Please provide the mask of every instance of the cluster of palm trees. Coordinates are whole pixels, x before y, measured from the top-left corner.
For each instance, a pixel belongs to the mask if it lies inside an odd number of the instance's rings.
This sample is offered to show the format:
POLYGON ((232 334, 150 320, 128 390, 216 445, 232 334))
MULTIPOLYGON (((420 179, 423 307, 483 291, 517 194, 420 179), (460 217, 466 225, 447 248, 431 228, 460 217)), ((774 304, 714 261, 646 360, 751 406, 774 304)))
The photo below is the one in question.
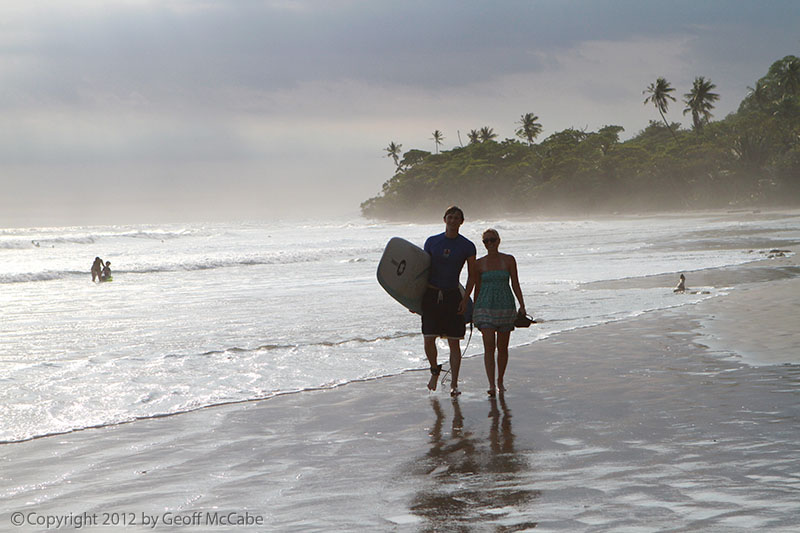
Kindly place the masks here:
MULTIPOLYGON (((683 114, 691 113, 694 131, 700 135, 704 125, 710 122, 715 103, 719 98, 719 94, 712 92, 717 86, 703 76, 697 76, 694 81, 691 90, 684 95, 685 108, 683 114)), ((675 98, 671 93, 676 91, 664 77, 659 77, 655 82, 650 84, 643 93, 647 95, 643 104, 652 103, 658 111, 664 123, 678 144, 681 144, 666 117, 670 101, 675 102, 675 98)), ((530 147, 543 130, 538 116, 533 113, 524 113, 517 123, 519 127, 515 132, 518 137, 526 141, 530 147)), ((485 126, 478 130, 473 128, 466 134, 470 144, 492 141, 498 136, 491 127, 485 126)), ((794 90, 800 82, 800 62, 794 62, 787 71, 785 84, 794 90)), ((385 150, 388 157, 392 158, 398 170, 400 169, 400 159, 402 144, 391 142, 385 150)), ((434 142, 435 153, 439 154, 439 148, 443 145, 444 137, 443 133, 437 129, 431 138, 434 142)))
POLYGON ((392 158, 398 170, 383 186, 383 192, 361 204, 364 215, 371 217, 406 217, 407 213, 421 212, 443 201, 451 183, 459 183, 459 201, 481 209, 524 210, 530 208, 556 212, 568 206, 599 212, 606 211, 720 207, 732 205, 774 205, 795 204, 800 201, 800 57, 789 55, 772 63, 765 75, 756 81, 736 111, 721 119, 714 115, 721 95, 709 77, 693 76, 687 80, 684 94, 672 86, 665 77, 654 78, 642 85, 643 112, 652 113, 651 105, 657 109, 648 126, 629 140, 620 141, 621 126, 607 125, 594 132, 570 128, 545 136, 538 116, 533 113, 518 115, 513 125, 514 139, 504 139, 488 126, 446 138, 441 130, 434 130, 425 150, 413 149, 403 152, 400 144, 392 141, 382 154, 392 158), (512 194, 492 196, 498 190, 508 190, 512 194), (681 121, 674 111, 683 112, 681 121))
MULTIPOLYGON (((683 95, 685 106, 683 114, 691 114, 693 129, 699 135, 703 133, 703 127, 711 121, 713 109, 720 96, 714 92, 716 85, 702 75, 694 79, 691 90, 683 95)), ((643 104, 652 103, 659 113, 665 125, 680 146, 680 142, 666 117, 670 102, 677 102, 672 94, 675 90, 664 77, 658 77, 655 82, 650 84, 643 93, 646 97, 643 104)), ((788 55, 779 65, 779 70, 776 74, 777 84, 780 93, 771 97, 786 100, 800 91, 800 59, 788 55)), ((526 141, 530 147, 543 130, 542 125, 538 122, 539 117, 532 113, 524 113, 516 124, 520 126, 515 132, 518 137, 526 141)), ((467 135, 470 144, 494 141, 498 136, 491 127, 485 126, 479 129, 470 130, 467 135)), ((761 81, 754 88, 750 88, 749 98, 758 104, 763 104, 770 96, 765 82, 761 81)), ((399 171, 402 144, 391 142, 385 150, 399 171)), ((434 143, 435 154, 438 154, 445 138, 443 133, 437 129, 431 138, 434 143)), ((462 140, 459 133, 459 145, 462 140)))
MULTIPOLYGON (((694 81, 691 90, 684 95, 685 108, 683 114, 691 113, 693 126, 696 133, 701 134, 704 125, 710 122, 715 103, 719 98, 719 94, 712 92, 717 86, 703 76, 697 76, 694 81)), ((643 104, 653 103, 674 139, 681 144, 666 117, 670 101, 675 102, 675 98, 671 93, 676 91, 664 77, 659 77, 655 82, 650 84, 643 93, 647 95, 643 104)), ((526 141, 530 147, 543 130, 542 125, 538 122, 539 117, 532 113, 524 113, 516 124, 520 126, 515 132, 517 136, 526 141)), ((470 144, 492 141, 498 136, 491 127, 485 126, 478 130, 470 130, 467 135, 470 144)), ((785 77, 787 86, 794 90, 800 82, 800 62, 793 62, 785 77)), ((385 150, 399 171, 400 166, 399 161, 402 145, 391 141, 385 150)), ((444 134, 437 128, 430 139, 434 141, 435 154, 438 154, 444 140, 444 134)))
MULTIPOLYGON (((703 126, 709 122, 712 116, 711 111, 714 107, 714 103, 719 99, 719 94, 712 92, 716 87, 712 82, 702 76, 697 76, 694 81, 692 88, 688 93, 684 94, 684 101, 686 105, 683 114, 691 113, 695 132, 701 135, 703 126)), ((659 77, 655 82, 650 84, 643 93, 647 95, 643 104, 653 103, 665 124, 677 142, 679 142, 665 116, 668 110, 669 101, 677 101, 670 93, 675 90, 665 78, 659 77)))
POLYGON ((473 129, 468 132, 467 136, 471 145, 476 143, 492 141, 498 136, 491 127, 485 126, 478 130, 473 129))
MULTIPOLYGON (((542 125, 538 122, 539 117, 532 113, 525 113, 517 123, 521 126, 515 131, 517 136, 527 141, 529 146, 533 144, 534 140, 542 133, 542 125)), ((485 126, 479 129, 472 129, 466 134, 470 144, 476 144, 495 140, 498 136, 491 127, 485 126)), ((398 171, 400 168, 400 157, 402 154, 402 145, 393 141, 384 150, 393 161, 398 171)), ((434 141, 435 154, 439 154, 439 149, 443 144, 445 138, 443 133, 437 129, 433 133, 430 139, 434 141)), ((459 142, 461 138, 459 133, 459 142)))

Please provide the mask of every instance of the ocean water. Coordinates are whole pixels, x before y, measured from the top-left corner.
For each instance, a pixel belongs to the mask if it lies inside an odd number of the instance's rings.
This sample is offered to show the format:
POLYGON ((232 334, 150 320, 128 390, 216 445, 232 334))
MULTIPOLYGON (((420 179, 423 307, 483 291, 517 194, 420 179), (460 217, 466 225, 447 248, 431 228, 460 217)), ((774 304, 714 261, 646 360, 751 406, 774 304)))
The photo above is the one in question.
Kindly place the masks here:
MULTIPOLYGON (((0 443, 241 401, 382 377, 426 366, 418 318, 397 304, 379 286, 374 275, 384 244, 395 235, 423 245, 426 236, 443 231, 443 224, 387 224, 355 218, 339 220, 0 229, 0 443), (95 255, 111 262, 114 282, 93 284, 89 270, 95 255)), ((767 260, 763 250, 800 240, 800 215, 767 213, 635 217, 595 220, 467 220, 461 231, 481 249, 480 234, 489 226, 502 234, 501 250, 516 256, 528 311, 544 323, 512 334, 512 346, 528 344, 562 331, 613 321, 655 310, 693 304, 735 288, 706 287, 707 294, 672 294, 679 272, 767 260), (635 279, 674 272, 670 285, 645 288, 633 282, 630 288, 585 288, 585 282, 635 279)), ((482 353, 480 333, 476 331, 466 353, 469 357, 482 353)))

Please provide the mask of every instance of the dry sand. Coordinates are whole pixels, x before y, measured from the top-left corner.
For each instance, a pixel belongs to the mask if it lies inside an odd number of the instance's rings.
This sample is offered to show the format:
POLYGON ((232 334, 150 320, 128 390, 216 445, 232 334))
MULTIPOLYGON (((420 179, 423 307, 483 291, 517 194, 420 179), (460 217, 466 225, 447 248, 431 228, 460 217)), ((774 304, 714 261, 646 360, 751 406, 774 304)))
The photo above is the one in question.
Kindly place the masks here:
POLYGON ((572 331, 512 351, 505 397, 488 400, 481 358, 469 358, 462 367, 462 397, 452 401, 446 392, 426 393, 427 371, 308 392, 0 446, 0 529, 7 531, 46 531, 45 526, 12 527, 12 521, 71 520, 89 522, 86 531, 720 531, 800 531, 800 362, 797 325, 800 284, 788 275, 797 264, 792 258, 723 271, 705 271, 707 287, 714 276, 726 277, 719 286, 734 287, 736 279, 748 281, 728 294, 696 305, 652 313, 625 321, 572 331), (208 521, 221 519, 251 521, 251 525, 212 526, 208 521), (101 524, 115 518, 127 528, 101 524), (159 521, 153 529, 143 521, 155 518, 159 521), (757 360, 782 364, 752 366, 757 360), (178 517, 183 526, 163 524, 178 517))

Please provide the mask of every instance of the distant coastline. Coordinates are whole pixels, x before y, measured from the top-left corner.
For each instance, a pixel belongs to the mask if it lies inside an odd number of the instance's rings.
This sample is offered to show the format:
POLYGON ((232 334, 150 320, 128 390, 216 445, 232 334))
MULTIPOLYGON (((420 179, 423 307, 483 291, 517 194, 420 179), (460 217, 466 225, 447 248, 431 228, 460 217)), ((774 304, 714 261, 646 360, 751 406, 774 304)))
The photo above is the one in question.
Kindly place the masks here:
POLYGON ((669 82, 661 77, 644 92, 646 105, 654 104, 662 120, 652 120, 645 129, 629 140, 620 142, 621 126, 609 125, 594 131, 567 129, 553 134, 539 143, 534 142, 542 127, 532 113, 523 114, 518 124, 517 139, 498 140, 490 126, 468 132, 469 144, 446 151, 438 151, 442 132, 435 130, 433 137, 438 154, 416 149, 402 152, 402 144, 392 142, 385 150, 396 166, 396 173, 384 183, 381 193, 360 204, 364 217, 388 220, 406 220, 438 214, 444 204, 458 204, 475 216, 501 213, 555 215, 576 212, 586 215, 716 209, 792 208, 800 205, 800 59, 790 55, 773 63, 766 74, 754 84, 736 112, 718 121, 711 121, 714 100, 719 98, 711 81, 699 76, 690 91, 683 95, 684 113, 692 116, 692 129, 683 129, 667 120, 670 102, 677 102, 669 82))

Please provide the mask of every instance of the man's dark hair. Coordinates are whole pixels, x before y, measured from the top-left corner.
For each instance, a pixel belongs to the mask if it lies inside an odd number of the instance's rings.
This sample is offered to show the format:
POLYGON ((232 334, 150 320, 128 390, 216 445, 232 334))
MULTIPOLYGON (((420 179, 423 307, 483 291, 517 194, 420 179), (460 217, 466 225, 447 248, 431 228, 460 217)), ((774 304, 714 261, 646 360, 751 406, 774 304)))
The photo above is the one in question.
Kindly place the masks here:
POLYGON ((464 214, 462 210, 458 207, 454 205, 454 206, 449 207, 445 212, 444 217, 452 213, 456 213, 460 215, 461 219, 464 220, 464 214))

